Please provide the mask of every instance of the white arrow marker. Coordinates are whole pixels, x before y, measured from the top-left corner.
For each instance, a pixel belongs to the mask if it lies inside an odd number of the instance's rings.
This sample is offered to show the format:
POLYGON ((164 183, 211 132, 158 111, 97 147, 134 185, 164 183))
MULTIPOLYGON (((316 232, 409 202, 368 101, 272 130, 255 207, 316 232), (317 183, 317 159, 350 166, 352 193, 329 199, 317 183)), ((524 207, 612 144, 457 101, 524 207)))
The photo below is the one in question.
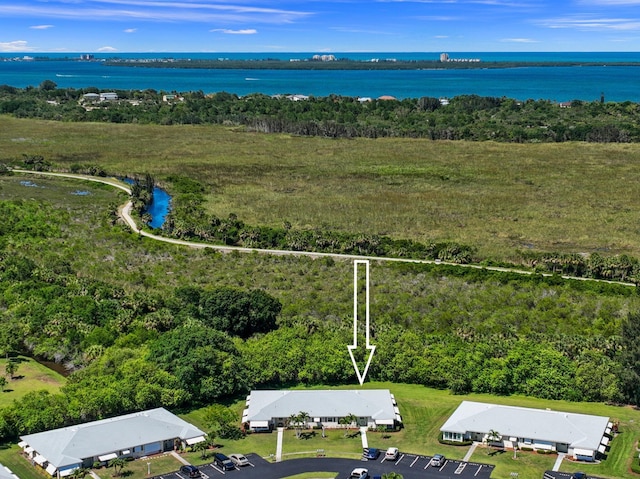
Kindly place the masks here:
POLYGON ((369 304, 370 299, 369 292, 369 260, 354 260, 354 329, 353 344, 348 346, 349 353, 356 373, 360 384, 363 384, 369 369, 376 347, 370 344, 370 327, 369 304), (354 355, 354 350, 358 349, 358 265, 363 263, 366 267, 366 276, 365 293, 366 297, 365 310, 365 334, 366 342, 365 346, 369 353, 368 359, 364 370, 361 374, 354 355))

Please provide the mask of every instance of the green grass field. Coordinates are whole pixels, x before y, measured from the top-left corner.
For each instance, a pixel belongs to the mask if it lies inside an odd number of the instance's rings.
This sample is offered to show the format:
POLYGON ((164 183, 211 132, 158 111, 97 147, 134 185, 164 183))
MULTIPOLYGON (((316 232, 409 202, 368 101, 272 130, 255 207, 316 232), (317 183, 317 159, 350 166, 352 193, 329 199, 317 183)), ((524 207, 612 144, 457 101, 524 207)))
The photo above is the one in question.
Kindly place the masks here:
POLYGON ((113 174, 152 173, 160 183, 168 174, 185 174, 206 184, 209 213, 225 217, 232 212, 247 223, 280 226, 287 220, 297 227, 319 227, 345 231, 386 234, 399 238, 410 238, 426 242, 452 240, 478 247, 480 256, 508 260, 521 248, 545 251, 627 253, 640 256, 637 225, 640 221, 640 169, 634 167, 640 144, 517 144, 453 142, 401 139, 362 139, 340 140, 257 134, 217 126, 157 126, 45 122, 0 116, 0 161, 22 158, 22 154, 39 155, 63 168, 75 163, 100 165, 113 174))
POLYGON ((18 369, 15 373, 15 379, 10 379, 5 373, 7 359, 0 359, 0 374, 5 376, 7 379, 5 390, 0 392, 0 408, 11 404, 14 400, 18 400, 27 393, 38 390, 47 390, 52 393, 58 391, 65 381, 64 377, 48 368, 38 363, 31 358, 21 356, 15 359, 19 364, 18 369))

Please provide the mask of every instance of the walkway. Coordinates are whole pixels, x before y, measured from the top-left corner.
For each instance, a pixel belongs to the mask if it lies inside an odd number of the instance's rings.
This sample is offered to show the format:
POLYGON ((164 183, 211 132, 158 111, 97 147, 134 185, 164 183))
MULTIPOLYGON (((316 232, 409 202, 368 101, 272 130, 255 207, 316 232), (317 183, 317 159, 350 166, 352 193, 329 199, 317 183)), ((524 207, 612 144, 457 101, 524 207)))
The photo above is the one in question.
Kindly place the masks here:
POLYGON ((477 447, 480 443, 474 441, 467 452, 463 459, 463 462, 469 462, 471 457, 475 451, 477 447))
POLYGON ((362 446, 363 450, 367 448, 368 448, 367 429, 369 428, 365 427, 360 427, 360 431, 362 443, 362 446))
POLYGON ((284 427, 278 427, 277 430, 277 439, 276 456, 275 458, 276 462, 280 462, 282 459, 282 451, 283 441, 284 427))
POLYGON ((175 451, 171 451, 171 453, 170 454, 183 464, 187 465, 191 464, 188 461, 181 456, 175 451))
POLYGON ((554 471, 558 471, 560 467, 562 462, 564 459, 566 455, 566 453, 558 453, 558 456, 556 460, 552 470, 554 471))

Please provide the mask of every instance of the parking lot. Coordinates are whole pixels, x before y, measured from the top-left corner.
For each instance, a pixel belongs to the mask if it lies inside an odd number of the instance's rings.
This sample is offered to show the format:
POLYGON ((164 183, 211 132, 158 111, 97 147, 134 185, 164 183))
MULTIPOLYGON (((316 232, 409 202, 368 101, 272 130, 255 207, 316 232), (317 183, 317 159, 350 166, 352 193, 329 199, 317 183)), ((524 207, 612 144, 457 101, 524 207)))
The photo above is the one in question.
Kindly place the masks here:
MULTIPOLYGON (((225 471, 213 464, 207 464, 199 467, 203 479, 221 478, 225 476, 230 476, 236 479, 280 479, 288 476, 307 472, 324 471, 337 471, 339 479, 347 479, 353 469, 361 467, 368 469, 370 476, 378 476, 390 472, 396 472, 403 475, 405 479, 489 479, 493 470, 492 465, 454 460, 447 460, 441 467, 437 468, 430 465, 431 456, 424 456, 400 453, 396 461, 389 461, 381 457, 376 460, 365 461, 350 459, 320 458, 293 459, 283 461, 279 463, 271 463, 254 454, 247 454, 250 464, 239 469, 225 471)), ((178 471, 160 476, 155 476, 155 479, 191 479, 178 471)))

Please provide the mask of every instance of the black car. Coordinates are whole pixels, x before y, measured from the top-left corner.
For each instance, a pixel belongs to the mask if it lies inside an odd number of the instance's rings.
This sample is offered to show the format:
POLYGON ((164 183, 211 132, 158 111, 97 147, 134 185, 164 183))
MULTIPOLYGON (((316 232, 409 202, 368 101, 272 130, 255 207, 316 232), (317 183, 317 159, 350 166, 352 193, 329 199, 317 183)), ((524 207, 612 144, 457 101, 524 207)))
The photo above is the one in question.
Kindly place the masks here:
POLYGON ((218 467, 222 469, 223 471, 227 471, 235 469, 235 466, 231 459, 225 455, 221 453, 214 453, 214 464, 218 467))
POLYGON ((190 465, 185 465, 180 468, 180 472, 186 475, 187 477, 192 478, 197 478, 201 476, 201 474, 199 470, 196 466, 190 465))
POLYGON ((586 473, 582 472, 574 472, 571 477, 571 479, 588 479, 588 477, 586 473))

